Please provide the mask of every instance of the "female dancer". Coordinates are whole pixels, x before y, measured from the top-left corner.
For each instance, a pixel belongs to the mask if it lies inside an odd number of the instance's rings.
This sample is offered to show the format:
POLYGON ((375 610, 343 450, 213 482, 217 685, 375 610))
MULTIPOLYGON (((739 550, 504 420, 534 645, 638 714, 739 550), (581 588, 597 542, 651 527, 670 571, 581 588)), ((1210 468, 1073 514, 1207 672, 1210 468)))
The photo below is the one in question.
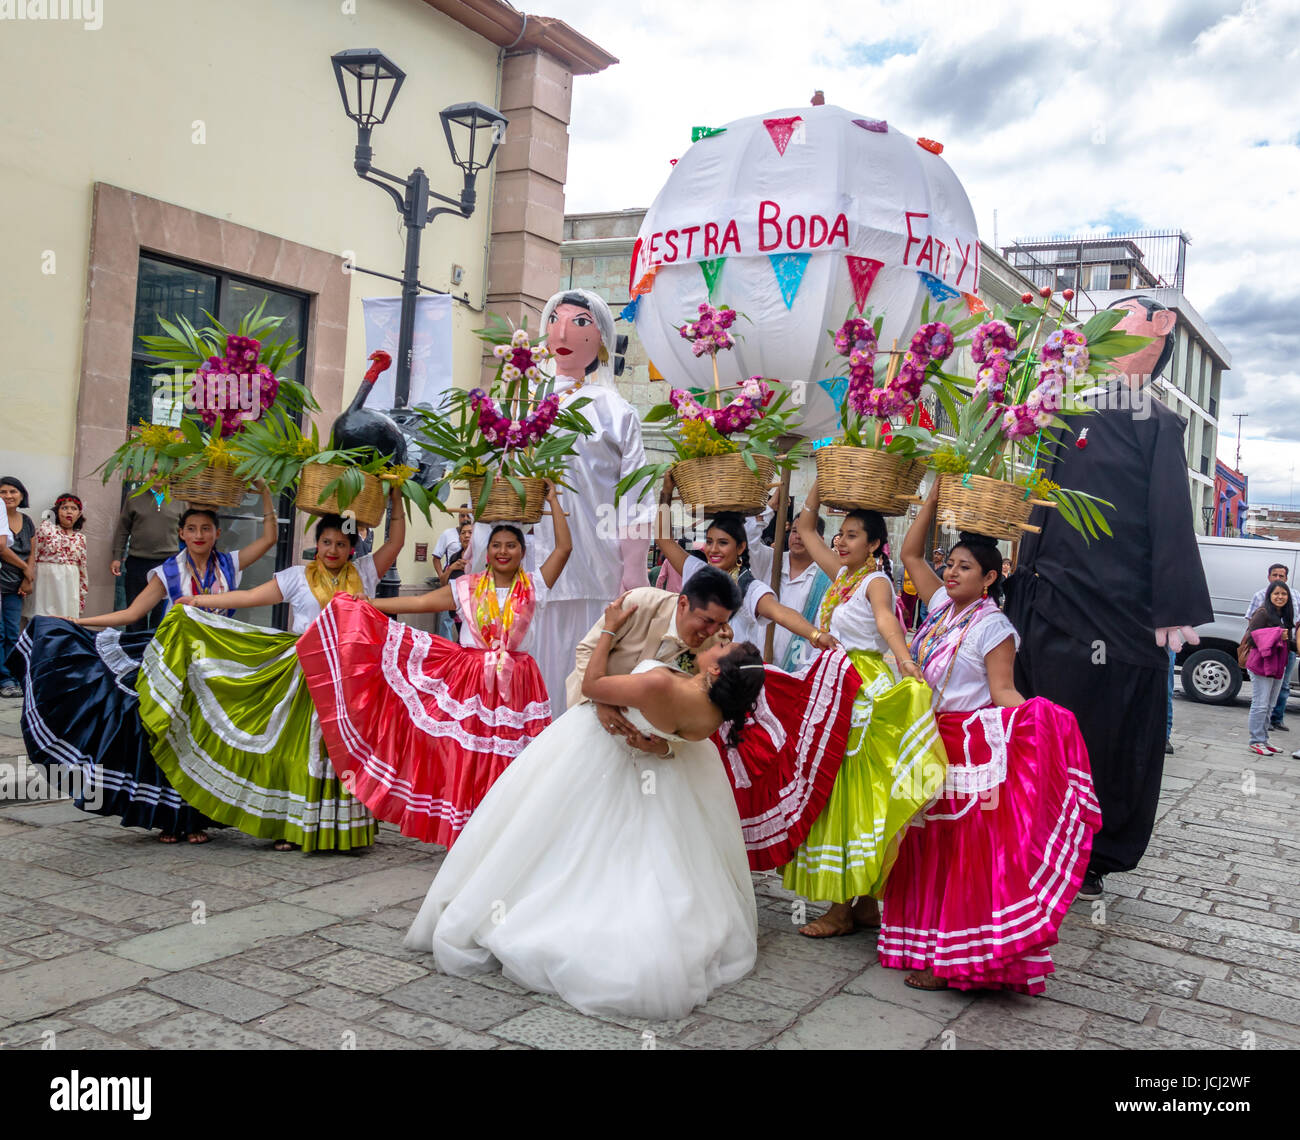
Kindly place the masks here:
POLYGON ((85 628, 105 628, 125 626, 142 619, 160 602, 165 600, 170 607, 186 596, 221 593, 236 589, 244 571, 273 547, 278 537, 278 525, 270 491, 265 483, 259 483, 263 508, 263 530, 259 538, 233 555, 217 548, 221 533, 217 512, 210 507, 192 506, 181 514, 179 532, 182 548, 174 557, 148 571, 147 585, 126 609, 78 621, 85 628))
POLYGON ((35 534, 35 586, 24 605, 26 616, 44 616, 77 619, 83 611, 87 592, 87 566, 85 538, 80 532, 85 521, 81 499, 70 492, 59 496, 54 505, 55 521, 42 521, 35 534))
POLYGON ((638 750, 600 726, 593 703, 576 704, 530 744, 495 784, 444 861, 405 940, 406 946, 433 952, 442 971, 461 976, 490 970, 495 958, 507 978, 530 989, 557 994, 581 1011, 668 1019, 683 1016, 717 989, 748 974, 756 958, 756 908, 734 801, 709 736, 725 725, 732 734, 753 706, 763 685, 764 668, 755 646, 722 642, 699 652, 695 677, 654 661, 642 661, 630 675, 606 676, 609 644, 633 610, 615 602, 605 610, 603 631, 588 663, 582 695, 625 708, 632 723, 663 746, 657 757, 638 750))
POLYGON ((821 501, 815 485, 796 521, 801 538, 817 563, 833 580, 823 600, 819 623, 828 627, 847 652, 862 680, 846 752, 825 806, 782 876, 785 887, 811 899, 831 901, 829 910, 799 931, 810 937, 839 936, 879 922, 877 898, 893 864, 902 830, 942 784, 945 760, 930 708, 930 695, 910 654, 894 611, 894 593, 888 556, 882 551, 888 538, 884 520, 877 512, 854 510, 845 515, 839 536, 844 553, 837 555, 818 534, 815 525, 821 501), (883 654, 892 652, 904 677, 897 682, 883 654))
POLYGON ((524 534, 510 523, 492 527, 487 548, 488 571, 460 576, 450 584, 420 596, 383 599, 371 605, 340 595, 299 641, 297 650, 333 765, 349 791, 379 818, 397 824, 404 835, 451 847, 492 784, 552 718, 546 689, 538 666, 528 652, 537 615, 570 556, 572 539, 553 483, 546 492, 554 522, 555 547, 539 571, 526 571, 524 534), (458 608, 462 621, 460 646, 382 615, 446 612, 458 608))
POLYGON ((173 603, 185 594, 237 583, 242 572, 274 545, 277 531, 269 490, 263 487, 264 525, 261 537, 234 555, 215 548, 221 532, 215 511, 192 507, 181 515, 179 534, 182 549, 173 559, 150 571, 149 583, 129 608, 113 613, 69 622, 38 616, 28 627, 19 643, 29 685, 21 724, 28 755, 36 763, 74 768, 81 783, 75 806, 92 813, 120 817, 122 826, 157 829, 160 843, 173 844, 186 837, 191 844, 207 843, 210 819, 186 803, 157 764, 139 716, 138 671, 155 631, 125 632, 118 629, 146 616, 160 600, 173 603))
POLYGON ((275 839, 275 850, 357 850, 373 843, 374 819, 338 780, 321 745, 321 730, 298 664, 295 642, 336 594, 371 595, 404 544, 405 522, 397 487, 392 489, 392 525, 388 540, 373 554, 352 561, 356 530, 338 516, 323 516, 316 525, 316 556, 309 564, 289 567, 259 587, 227 593, 186 595, 158 630, 138 681, 141 717, 159 764, 185 799, 217 821, 257 837, 275 839), (283 601, 291 605, 291 633, 275 633, 206 611, 269 606, 283 601))
POLYGON ((928 609, 911 647, 933 690, 939 728, 950 763, 941 795, 907 832, 884 894, 879 956, 883 965, 917 971, 905 980, 912 988, 1009 989, 1038 994, 1053 969, 1049 949, 1082 881, 1100 814, 1093 790, 1087 752, 1072 713, 1039 697, 1026 701, 1014 686, 1013 665, 1019 635, 998 607, 1002 557, 992 539, 964 534, 948 556, 943 582, 924 557, 925 541, 933 520, 937 491, 933 490, 903 542, 903 561, 928 609))
MULTIPOLYGON (((661 493, 656 541, 667 562, 680 574, 684 584, 698 569, 707 564, 722 570, 736 579, 742 593, 742 606, 731 619, 733 634, 737 640, 758 643, 765 635, 765 621, 773 621, 818 649, 831 648, 835 643, 830 634, 813 624, 796 611, 781 603, 769 585, 749 570, 748 555, 749 544, 742 516, 732 513, 721 513, 708 523, 704 550, 705 560, 691 557, 673 537, 667 519, 674 486, 670 471, 665 475, 661 493)), ((768 548, 768 566, 771 553, 768 548)))

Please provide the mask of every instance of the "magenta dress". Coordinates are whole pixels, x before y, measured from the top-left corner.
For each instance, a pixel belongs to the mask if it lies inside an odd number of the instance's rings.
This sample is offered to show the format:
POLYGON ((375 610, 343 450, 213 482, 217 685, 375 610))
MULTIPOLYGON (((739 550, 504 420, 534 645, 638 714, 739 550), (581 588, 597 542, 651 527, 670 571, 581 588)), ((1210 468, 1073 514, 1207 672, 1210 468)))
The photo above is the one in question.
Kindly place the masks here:
POLYGON ((933 594, 927 618, 911 646, 936 696, 936 719, 950 764, 942 793, 908 827, 883 896, 879 956, 885 967, 932 971, 955 989, 1006 989, 1040 994, 1054 968, 1049 951, 1086 872, 1093 835, 1102 825, 1086 748, 1072 712, 1039 697, 1012 709, 992 706, 983 656, 1008 638, 1020 640, 1008 619, 986 598, 956 616, 943 589, 933 594))

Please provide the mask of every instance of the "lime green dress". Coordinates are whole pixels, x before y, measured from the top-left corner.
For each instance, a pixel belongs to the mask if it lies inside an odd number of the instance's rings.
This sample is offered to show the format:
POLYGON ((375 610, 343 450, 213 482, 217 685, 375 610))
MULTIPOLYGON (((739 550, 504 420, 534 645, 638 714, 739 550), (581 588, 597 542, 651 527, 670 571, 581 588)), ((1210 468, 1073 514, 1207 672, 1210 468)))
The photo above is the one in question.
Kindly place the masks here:
POLYGON ((876 571, 863 579, 848 599, 833 607, 829 629, 847 652, 864 683, 855 701, 846 752, 827 803, 791 862, 783 868, 783 886, 810 900, 837 902, 881 894, 908 822, 944 787, 947 759, 931 708, 931 689, 916 678, 897 679, 883 654, 887 647, 876 626, 866 591, 869 581, 889 576, 876 571))
POLYGON ((374 843, 374 817, 340 782, 324 748, 320 724, 296 655, 297 634, 271 631, 200 609, 175 606, 167 615, 147 650, 137 680, 140 715, 157 763, 186 802, 215 821, 257 837, 300 844, 303 851, 361 849, 374 843))

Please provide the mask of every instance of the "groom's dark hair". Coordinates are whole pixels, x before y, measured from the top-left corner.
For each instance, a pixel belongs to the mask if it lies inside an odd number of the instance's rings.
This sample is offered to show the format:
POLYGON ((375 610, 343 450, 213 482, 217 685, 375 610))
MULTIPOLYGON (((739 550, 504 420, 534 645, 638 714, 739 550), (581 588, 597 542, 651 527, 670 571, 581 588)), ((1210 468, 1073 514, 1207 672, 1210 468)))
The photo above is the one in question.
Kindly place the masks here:
POLYGON ((699 609, 711 604, 717 604, 727 609, 729 614, 734 614, 741 606, 743 598, 737 584, 727 573, 707 565, 695 572, 684 584, 681 592, 686 598, 691 609, 699 609))

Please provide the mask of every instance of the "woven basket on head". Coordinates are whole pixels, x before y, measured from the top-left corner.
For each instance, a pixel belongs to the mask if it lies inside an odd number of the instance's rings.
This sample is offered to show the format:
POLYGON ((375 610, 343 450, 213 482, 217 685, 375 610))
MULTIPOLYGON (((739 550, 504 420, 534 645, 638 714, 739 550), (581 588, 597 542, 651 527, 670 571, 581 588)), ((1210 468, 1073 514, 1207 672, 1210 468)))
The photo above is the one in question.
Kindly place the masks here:
POLYGON ((722 455, 698 457, 682 461, 673 466, 672 475, 682 502, 708 514, 731 512, 747 515, 758 515, 766 507, 771 483, 776 470, 774 461, 766 456, 756 456, 757 476, 751 472, 740 452, 722 455))
MULTIPOLYGON (((341 465, 314 463, 307 463, 302 469, 296 501, 297 508, 310 515, 319 516, 342 513, 336 492, 324 495, 326 487, 344 474, 347 468, 341 465)), ((362 526, 373 527, 383 520, 386 508, 384 483, 375 476, 365 472, 362 491, 345 508, 362 526)))
MULTIPOLYGON (((494 480, 486 502, 481 512, 476 513, 476 520, 485 523, 508 522, 521 522, 533 525, 541 520, 545 498, 545 480, 538 477, 518 477, 525 489, 526 499, 521 503, 518 494, 506 479, 498 476, 494 480)), ((482 493, 484 478, 472 478, 468 480, 471 504, 477 504, 482 493)))
POLYGON ((917 461, 874 449, 830 445, 819 448, 814 454, 817 468, 817 486, 822 503, 836 510, 862 509, 875 511, 885 516, 897 516, 906 512, 909 498, 915 494, 925 467, 917 461))
POLYGON ((232 507, 241 504, 248 491, 247 485, 235 477, 231 469, 226 467, 203 466, 198 468, 189 476, 172 484, 173 497, 191 504, 224 507, 232 507))
POLYGON ((1055 507, 1055 503, 1026 497, 1024 486, 985 477, 944 473, 938 476, 939 486, 937 521, 942 526, 999 539, 1016 539, 1026 532, 1038 533, 1042 528, 1027 523, 1033 506, 1055 507))

